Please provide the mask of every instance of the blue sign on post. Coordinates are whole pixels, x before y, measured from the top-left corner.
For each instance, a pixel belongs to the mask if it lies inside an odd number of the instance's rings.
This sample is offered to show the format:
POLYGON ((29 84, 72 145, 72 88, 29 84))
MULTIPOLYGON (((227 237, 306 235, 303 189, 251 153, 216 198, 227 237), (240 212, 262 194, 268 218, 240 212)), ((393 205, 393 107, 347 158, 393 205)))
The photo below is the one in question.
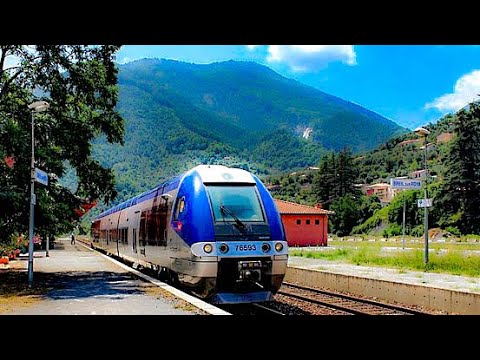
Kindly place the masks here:
POLYGON ((418 199, 418 207, 432 207, 432 199, 418 199))
POLYGON ((45 185, 48 185, 48 174, 45 172, 37 168, 35 168, 35 181, 45 185))
POLYGON ((420 190, 422 187, 422 182, 421 180, 409 179, 391 179, 390 183, 392 188, 399 189, 415 189, 420 190))

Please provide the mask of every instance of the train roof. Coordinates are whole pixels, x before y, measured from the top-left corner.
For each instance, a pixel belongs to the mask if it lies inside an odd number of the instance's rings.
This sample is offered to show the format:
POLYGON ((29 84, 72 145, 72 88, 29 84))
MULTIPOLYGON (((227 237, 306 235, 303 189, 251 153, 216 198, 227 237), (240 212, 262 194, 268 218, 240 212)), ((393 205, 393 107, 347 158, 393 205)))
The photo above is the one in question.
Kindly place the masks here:
POLYGON ((94 220, 97 220, 111 214, 142 202, 154 197, 157 191, 163 188, 163 192, 167 192, 175 189, 178 185, 181 179, 185 173, 181 174, 162 183, 157 186, 142 193, 119 204, 111 208, 106 210, 97 216, 94 220))
POLYGON ((186 175, 194 171, 197 171, 203 183, 248 183, 255 184, 255 180, 252 174, 245 170, 238 168, 232 168, 221 165, 198 165, 190 170, 163 182, 157 186, 123 202, 99 214, 94 220, 97 220, 111 214, 150 199, 154 197, 158 190, 163 189, 163 193, 168 192, 178 187, 181 179, 186 175))
POLYGON ((255 180, 251 173, 245 170, 238 168, 232 168, 221 165, 199 165, 194 168, 190 171, 197 171, 203 183, 246 183, 255 184, 255 180))

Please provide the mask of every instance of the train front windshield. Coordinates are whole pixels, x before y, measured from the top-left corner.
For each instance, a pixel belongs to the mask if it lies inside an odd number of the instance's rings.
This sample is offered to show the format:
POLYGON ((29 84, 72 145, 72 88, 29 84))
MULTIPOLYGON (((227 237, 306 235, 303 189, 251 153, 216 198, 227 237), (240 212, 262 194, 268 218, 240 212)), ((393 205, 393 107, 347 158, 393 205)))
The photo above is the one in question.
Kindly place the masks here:
POLYGON ((260 205, 260 201, 254 185, 250 186, 230 186, 208 185, 207 190, 210 198, 215 219, 216 222, 221 222, 235 220, 235 217, 242 222, 263 222, 265 221, 263 213, 260 205))

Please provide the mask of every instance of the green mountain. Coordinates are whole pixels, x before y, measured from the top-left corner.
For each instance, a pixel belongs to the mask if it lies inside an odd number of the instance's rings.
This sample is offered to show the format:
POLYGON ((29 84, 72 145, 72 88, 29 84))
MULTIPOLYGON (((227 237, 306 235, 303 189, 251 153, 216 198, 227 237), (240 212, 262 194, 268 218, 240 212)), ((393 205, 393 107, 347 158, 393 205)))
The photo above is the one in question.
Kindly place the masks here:
POLYGON ((200 163, 218 163, 245 168, 262 175, 302 168, 318 164, 321 156, 328 150, 338 150, 346 146, 356 152, 369 150, 406 130, 378 114, 354 104, 282 76, 268 68, 253 62, 238 62, 232 61, 202 65, 159 59, 143 59, 119 66, 119 111, 126 120, 125 146, 111 145, 101 138, 95 140, 94 153, 101 163, 114 169, 117 177, 119 194, 116 203, 143 191, 163 180, 200 163))
POLYGON ((259 144, 264 137, 281 128, 285 128, 294 134, 302 135, 307 128, 313 129, 309 137, 328 149, 339 150, 348 144, 354 152, 368 150, 387 140, 396 132, 403 130, 397 124, 367 109, 279 75, 267 67, 251 62, 228 61, 206 65, 192 64, 169 60, 151 59, 143 59, 120 66, 119 86, 130 86, 144 91, 152 96, 159 105, 173 109, 185 127, 197 133, 223 142, 228 145, 253 147, 259 144))

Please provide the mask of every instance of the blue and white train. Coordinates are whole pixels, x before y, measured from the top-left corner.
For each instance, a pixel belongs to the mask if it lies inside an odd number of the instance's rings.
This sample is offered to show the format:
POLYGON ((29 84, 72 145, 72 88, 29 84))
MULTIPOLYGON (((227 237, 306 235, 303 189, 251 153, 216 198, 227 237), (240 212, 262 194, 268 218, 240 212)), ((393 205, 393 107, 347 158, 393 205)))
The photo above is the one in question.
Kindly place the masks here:
POLYGON ((93 220, 91 231, 92 246, 103 249, 107 252, 156 271, 161 277, 165 275, 187 288, 197 295, 214 303, 238 303, 270 301, 281 286, 287 267, 288 251, 284 228, 279 213, 269 192, 256 176, 244 170, 217 165, 199 165, 181 175, 167 181, 102 213, 93 220))

